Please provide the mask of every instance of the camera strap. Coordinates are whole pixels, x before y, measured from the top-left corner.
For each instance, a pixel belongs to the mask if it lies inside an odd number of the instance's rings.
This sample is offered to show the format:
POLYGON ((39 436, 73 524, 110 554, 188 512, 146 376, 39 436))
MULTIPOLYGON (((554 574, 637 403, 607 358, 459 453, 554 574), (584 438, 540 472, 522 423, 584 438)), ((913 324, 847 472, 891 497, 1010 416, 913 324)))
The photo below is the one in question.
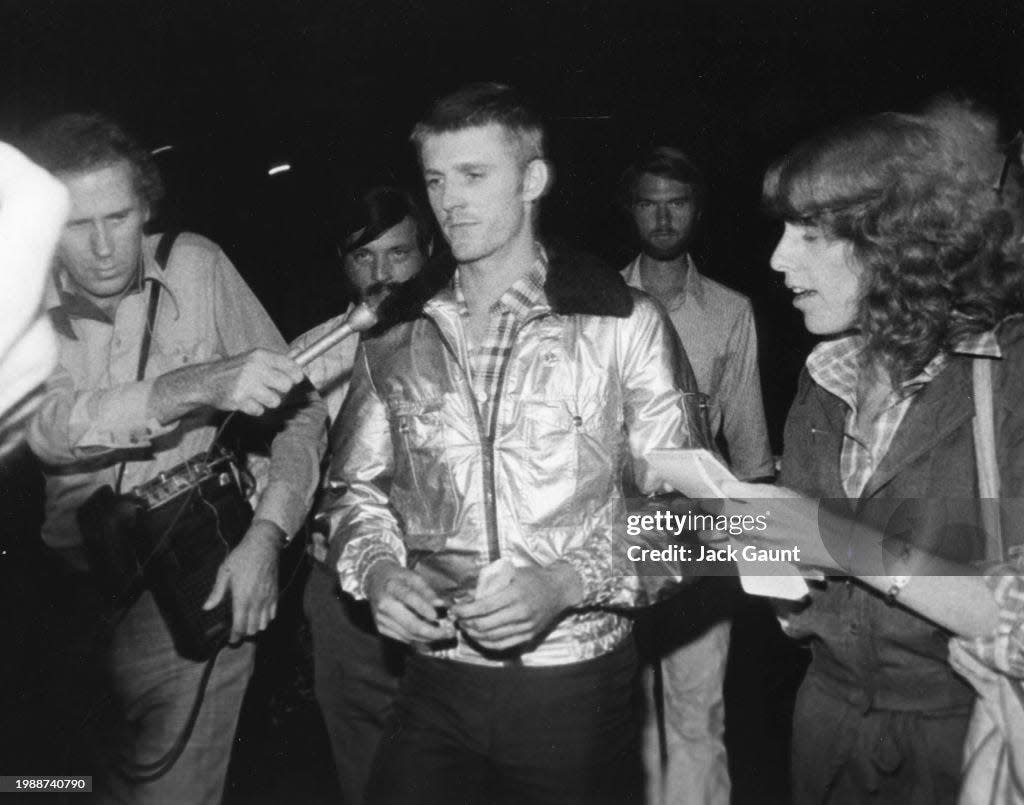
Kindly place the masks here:
MULTIPOLYGON (((149 764, 126 763, 126 768, 117 770, 122 776, 136 783, 151 782, 165 775, 175 763, 190 739, 219 651, 206 661, 193 703, 187 719, 174 743, 162 757, 149 764)), ((142 336, 136 380, 143 381, 149 358, 161 291, 161 284, 155 280, 151 284, 145 327, 142 336)), ((166 271, 172 248, 177 236, 178 231, 170 231, 163 234, 157 246, 155 260, 161 271, 166 271)), ((114 492, 119 495, 127 462, 122 462, 118 470, 114 492)))
MULTIPOLYGON (((161 290, 160 282, 152 281, 151 286, 146 321, 142 337, 136 376, 136 382, 144 379, 150 352, 161 290)), ((157 247, 155 255, 156 262, 162 272, 166 269, 172 247, 178 233, 173 231, 163 234, 157 247)), ((120 494, 127 462, 122 462, 118 469, 114 490, 116 494, 120 494)))

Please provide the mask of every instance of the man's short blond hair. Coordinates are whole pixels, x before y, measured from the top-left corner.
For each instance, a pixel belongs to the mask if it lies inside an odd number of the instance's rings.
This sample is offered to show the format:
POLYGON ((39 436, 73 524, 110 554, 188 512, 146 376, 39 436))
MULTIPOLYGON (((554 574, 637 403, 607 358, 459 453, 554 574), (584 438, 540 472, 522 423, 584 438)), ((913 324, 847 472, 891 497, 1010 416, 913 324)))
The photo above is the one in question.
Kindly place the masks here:
POLYGON ((524 166, 532 160, 545 158, 544 140, 545 134, 541 118, 521 97, 515 90, 503 84, 491 82, 481 82, 468 85, 437 100, 413 129, 410 139, 421 152, 425 138, 439 134, 492 125, 500 125, 516 147, 520 163, 524 166))

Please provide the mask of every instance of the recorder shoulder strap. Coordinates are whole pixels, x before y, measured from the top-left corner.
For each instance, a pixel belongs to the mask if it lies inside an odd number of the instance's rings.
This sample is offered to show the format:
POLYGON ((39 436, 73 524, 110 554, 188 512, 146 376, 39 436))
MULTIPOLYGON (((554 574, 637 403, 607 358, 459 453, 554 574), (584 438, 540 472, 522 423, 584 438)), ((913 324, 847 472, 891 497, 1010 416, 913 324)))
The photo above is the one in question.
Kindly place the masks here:
MULTIPOLYGON (((144 379, 145 373, 149 358, 161 290, 161 284, 157 282, 151 282, 147 315, 142 337, 136 376, 137 381, 144 379)), ((166 270, 171 250, 178 233, 173 231, 163 234, 156 250, 155 258, 158 265, 162 271, 166 270)), ((126 463, 122 462, 119 467, 114 488, 115 493, 120 494, 126 463)))

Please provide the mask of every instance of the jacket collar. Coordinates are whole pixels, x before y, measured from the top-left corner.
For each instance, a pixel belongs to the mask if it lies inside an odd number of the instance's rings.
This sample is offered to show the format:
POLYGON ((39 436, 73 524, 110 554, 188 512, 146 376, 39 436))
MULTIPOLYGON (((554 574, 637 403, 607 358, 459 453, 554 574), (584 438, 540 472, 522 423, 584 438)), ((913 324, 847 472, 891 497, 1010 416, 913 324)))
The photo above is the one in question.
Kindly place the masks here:
MULTIPOLYGON (((882 460, 862 491, 859 500, 865 500, 877 494, 909 465, 932 450, 973 417, 971 366, 973 358, 999 359, 1002 355, 997 329, 971 336, 958 343, 951 353, 935 360, 916 378, 908 383, 917 387, 916 395, 882 460)), ((807 405, 816 397, 823 435, 828 434, 829 448, 823 474, 830 489, 842 490, 839 474, 839 457, 845 425, 847 408, 841 397, 814 379, 805 385, 798 394, 798 402, 807 405), (811 395, 815 387, 825 394, 811 395)), ((845 496, 845 492, 835 491, 829 493, 840 498, 845 496)))
POLYGON ((932 449, 974 416, 972 369, 972 360, 980 358, 998 360, 1003 357, 997 333, 1012 320, 1020 321, 1018 315, 1001 322, 995 329, 964 338, 948 355, 939 356, 921 374, 927 376, 926 383, 911 406, 889 449, 862 493, 865 498, 874 493, 892 479, 907 465, 932 449))
MULTIPOLYGON (((546 298, 552 312, 563 315, 589 315, 625 318, 632 314, 633 300, 629 289, 618 272, 596 257, 557 245, 545 245, 548 258, 548 268, 544 288, 546 298)), ((398 287, 382 306, 380 316, 382 324, 378 325, 377 332, 383 331, 398 323, 412 321, 422 316, 427 302, 435 298, 443 302, 453 299, 451 288, 457 264, 449 251, 445 251, 433 258, 417 276, 398 287)))
MULTIPOLYGON (((64 270, 58 267, 53 270, 52 279, 45 292, 44 304, 55 330, 63 337, 73 340, 78 340, 72 325, 73 319, 86 319, 113 325, 114 321, 94 303, 86 297, 76 292, 74 285, 64 270)), ((162 290, 173 299, 174 295, 163 276, 163 271, 154 257, 160 235, 151 235, 144 238, 141 253, 141 263, 138 279, 133 281, 134 287, 127 292, 126 296, 139 293, 152 282, 160 283, 162 290)))
POLYGON ((911 405, 887 452, 864 488, 861 497, 865 499, 873 495, 916 459, 932 450, 973 417, 971 370, 971 359, 966 356, 952 359, 947 367, 921 390, 911 405))

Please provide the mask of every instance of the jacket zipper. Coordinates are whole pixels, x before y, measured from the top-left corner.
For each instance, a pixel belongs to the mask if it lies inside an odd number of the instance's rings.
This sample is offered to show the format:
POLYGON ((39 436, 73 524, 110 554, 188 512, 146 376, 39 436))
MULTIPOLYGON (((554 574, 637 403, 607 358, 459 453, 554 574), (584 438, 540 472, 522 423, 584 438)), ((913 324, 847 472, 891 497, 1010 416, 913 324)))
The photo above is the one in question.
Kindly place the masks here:
POLYGON ((485 508, 485 522, 487 537, 488 562, 497 561, 501 554, 497 530, 497 520, 494 487, 494 451, 493 438, 488 434, 469 379, 469 367, 462 368, 458 352, 445 335, 439 324, 429 314, 427 317, 435 328, 442 343, 453 359, 463 375, 463 381, 461 386, 473 412, 482 446, 483 470, 483 489, 485 508))
MULTIPOLYGON (((497 519, 495 483, 494 436, 484 421, 472 388, 468 367, 462 368, 459 359, 459 354, 432 316, 427 315, 443 344, 463 373, 462 387, 474 413, 476 423, 482 446, 483 472, 483 487, 487 536, 488 561, 493 562, 500 558, 501 552, 497 519)), ((504 388, 507 371, 514 357, 514 352, 519 334, 526 324, 547 314, 541 313, 526 317, 516 329, 512 338, 512 349, 499 374, 497 389, 491 414, 491 422, 496 431, 500 401, 504 395, 504 388)))

